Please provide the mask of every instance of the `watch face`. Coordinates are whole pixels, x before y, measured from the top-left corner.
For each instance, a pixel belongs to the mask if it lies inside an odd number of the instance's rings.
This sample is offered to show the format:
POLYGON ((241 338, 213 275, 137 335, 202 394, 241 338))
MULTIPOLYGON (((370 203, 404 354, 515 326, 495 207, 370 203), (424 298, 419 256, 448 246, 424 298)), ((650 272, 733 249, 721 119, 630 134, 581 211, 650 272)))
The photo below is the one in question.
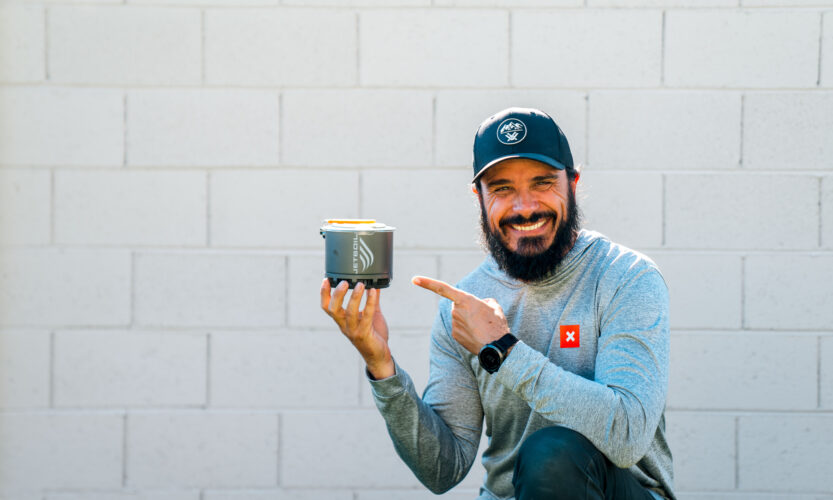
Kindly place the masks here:
POLYGON ((495 372, 500 365, 501 359, 499 351, 495 348, 491 346, 485 346, 479 354, 479 360, 484 369, 490 372, 495 372))

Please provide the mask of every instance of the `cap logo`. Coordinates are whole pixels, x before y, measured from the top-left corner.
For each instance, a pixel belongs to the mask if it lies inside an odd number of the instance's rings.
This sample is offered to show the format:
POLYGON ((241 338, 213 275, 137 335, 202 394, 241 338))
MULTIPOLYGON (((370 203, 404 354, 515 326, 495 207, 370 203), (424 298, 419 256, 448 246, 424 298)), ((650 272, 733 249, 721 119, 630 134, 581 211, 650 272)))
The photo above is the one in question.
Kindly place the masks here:
POLYGON ((517 144, 525 139, 527 132, 527 127, 523 122, 515 118, 509 118, 500 123, 497 130, 497 138, 502 144, 509 145, 517 144))

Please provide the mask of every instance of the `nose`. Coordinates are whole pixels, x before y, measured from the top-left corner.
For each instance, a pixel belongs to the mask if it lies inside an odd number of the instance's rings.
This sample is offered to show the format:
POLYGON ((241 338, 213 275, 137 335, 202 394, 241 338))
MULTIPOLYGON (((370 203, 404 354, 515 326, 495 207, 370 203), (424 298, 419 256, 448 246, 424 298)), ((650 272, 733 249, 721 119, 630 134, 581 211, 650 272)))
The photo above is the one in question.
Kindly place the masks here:
POLYGON ((536 198, 530 190, 526 189, 521 189, 516 192, 516 195, 513 201, 513 208, 514 212, 523 216, 528 217, 537 210, 539 206, 536 198))

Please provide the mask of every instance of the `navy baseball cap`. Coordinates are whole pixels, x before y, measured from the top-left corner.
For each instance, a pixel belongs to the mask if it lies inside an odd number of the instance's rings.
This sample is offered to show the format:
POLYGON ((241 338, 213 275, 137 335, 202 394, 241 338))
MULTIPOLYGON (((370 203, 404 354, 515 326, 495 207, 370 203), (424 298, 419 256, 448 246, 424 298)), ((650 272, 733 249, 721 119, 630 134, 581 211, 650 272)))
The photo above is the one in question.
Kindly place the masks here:
POLYGON ((482 122, 477 131, 474 142, 473 153, 474 183, 489 168, 504 160, 512 158, 527 158, 539 161, 560 170, 573 170, 574 166, 569 144, 563 132, 549 115, 537 109, 513 107, 499 112, 482 122))

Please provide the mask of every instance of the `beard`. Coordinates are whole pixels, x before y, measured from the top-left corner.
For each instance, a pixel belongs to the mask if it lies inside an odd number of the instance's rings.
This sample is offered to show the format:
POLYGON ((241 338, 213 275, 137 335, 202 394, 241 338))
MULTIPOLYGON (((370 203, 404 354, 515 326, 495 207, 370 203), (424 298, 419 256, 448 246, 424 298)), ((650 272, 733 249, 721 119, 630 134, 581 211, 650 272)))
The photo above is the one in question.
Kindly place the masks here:
MULTIPOLYGON (((581 218, 573 190, 568 189, 568 203, 566 216, 561 225, 557 227, 552 243, 546 247, 544 236, 526 237, 519 238, 516 252, 509 249, 504 242, 500 234, 492 230, 489 224, 481 193, 480 197, 482 240, 502 271, 511 277, 526 282, 537 281, 551 274, 562 261, 573 245, 581 224, 581 218)), ((516 216, 508 217, 499 221, 499 228, 512 224, 516 225, 533 223, 543 219, 550 219, 555 226, 557 219, 557 213, 550 211, 534 212, 530 217, 516 216)))

